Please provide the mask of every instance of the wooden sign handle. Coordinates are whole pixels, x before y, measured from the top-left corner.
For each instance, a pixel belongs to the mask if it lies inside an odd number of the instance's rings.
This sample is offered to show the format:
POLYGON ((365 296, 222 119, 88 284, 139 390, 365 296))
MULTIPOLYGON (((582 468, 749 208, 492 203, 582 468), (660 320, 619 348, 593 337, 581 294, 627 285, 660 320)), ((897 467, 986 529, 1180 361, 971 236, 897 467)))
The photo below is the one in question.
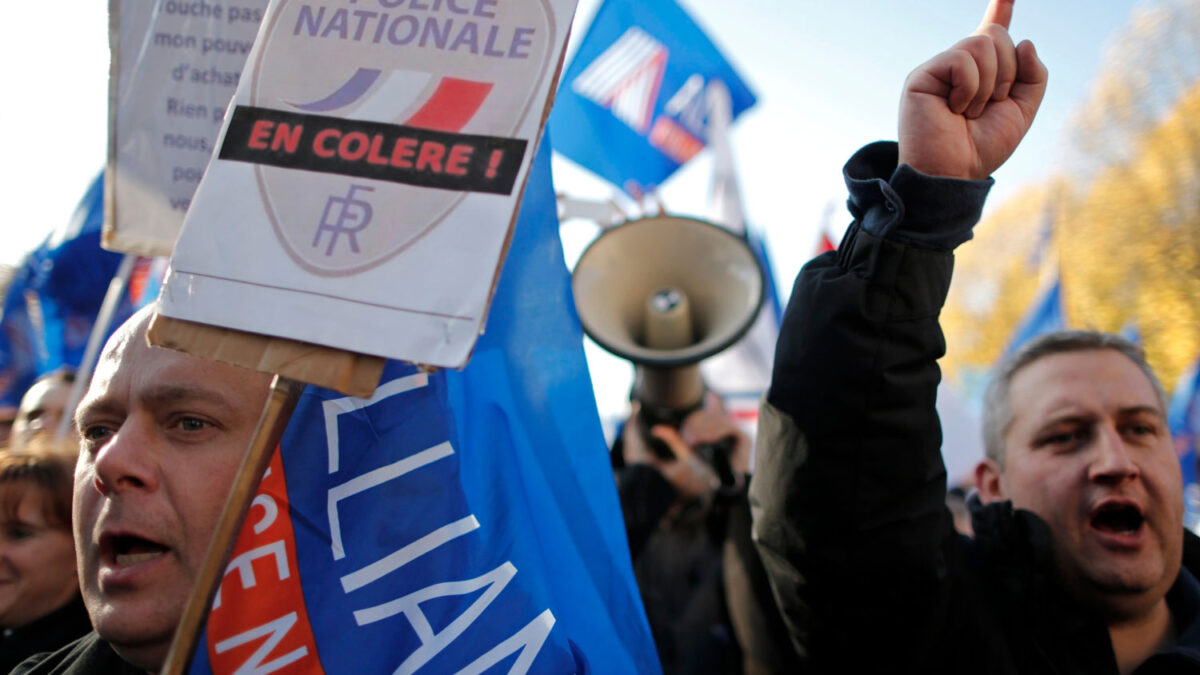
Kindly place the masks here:
POLYGON ((190 665, 210 607, 224 574, 224 569, 235 545, 242 525, 263 476, 278 445, 305 384, 276 374, 254 436, 238 471, 204 559, 185 607, 161 672, 167 675, 182 675, 190 665))

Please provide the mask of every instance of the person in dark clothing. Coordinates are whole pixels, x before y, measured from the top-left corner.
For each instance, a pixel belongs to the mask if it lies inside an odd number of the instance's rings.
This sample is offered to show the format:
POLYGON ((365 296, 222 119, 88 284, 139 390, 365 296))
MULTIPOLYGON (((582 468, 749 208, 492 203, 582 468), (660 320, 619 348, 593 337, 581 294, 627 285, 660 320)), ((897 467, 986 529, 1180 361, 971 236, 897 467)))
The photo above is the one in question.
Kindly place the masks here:
POLYGON ((689 415, 678 430, 661 424, 650 431, 674 456, 666 460, 651 450, 641 434, 637 406, 614 449, 617 482, 636 576, 664 673, 689 675, 794 672, 795 658, 786 647, 786 630, 772 602, 769 584, 751 541, 746 488, 749 467, 750 441, 723 411, 719 397, 708 393, 703 408, 689 415), (728 442, 733 484, 724 484, 703 453, 703 445, 728 442))
POLYGON ((69 644, 90 633, 92 629, 86 609, 81 598, 77 595, 68 604, 46 615, 23 627, 4 631, 3 638, 0 642, 0 672, 6 673, 13 672, 18 665, 35 655, 53 652, 69 644))
POLYGON ((110 645, 93 631, 56 652, 39 654, 23 662, 11 671, 11 675, 41 674, 56 675, 145 675, 146 671, 133 666, 120 658, 110 645))
POLYGON ((0 672, 6 673, 23 660, 36 653, 55 650, 89 632, 91 628, 79 591, 75 568, 75 552, 71 529, 72 468, 67 458, 50 454, 16 454, 0 451, 0 630, 0 672))
POLYGON ((674 459, 665 459, 652 452, 642 434, 637 405, 614 450, 617 460, 616 476, 635 573, 664 674, 739 673, 741 655, 726 606, 721 556, 729 508, 738 493, 738 488, 723 492, 715 472, 693 449, 698 443, 715 442, 726 436, 737 439, 731 458, 737 476, 744 483, 749 453, 749 440, 730 423, 715 428, 716 432, 697 436, 701 418, 725 419, 710 393, 705 409, 688 416, 679 430, 660 424, 650 432, 673 452, 674 459))
POLYGON ((795 646, 805 654, 810 672, 1148 674, 1200 672, 1200 541, 1183 530, 1180 468, 1168 433, 1162 392, 1136 347, 1110 335, 1079 333, 1045 337, 1001 367, 999 383, 1008 403, 985 410, 995 446, 977 472, 979 496, 971 501, 975 540, 956 534, 945 501, 946 480, 935 401, 944 341, 937 319, 950 283, 954 248, 970 238, 994 171, 1006 160, 1029 128, 1044 92, 1048 75, 1029 42, 1014 46, 1007 33, 1013 0, 994 0, 978 32, 915 70, 906 82, 901 105, 899 144, 872 144, 845 165, 853 222, 839 249, 809 262, 797 279, 779 337, 772 383, 760 416, 759 449, 751 495, 755 536, 795 646))
POLYGON ((229 490, 253 434, 269 388, 268 376, 147 344, 145 334, 152 315, 149 308, 136 314, 115 332, 101 353, 91 384, 76 413, 81 448, 74 481, 73 520, 80 588, 95 631, 55 652, 32 657, 17 667, 17 673, 98 673, 157 672, 161 669, 229 490))

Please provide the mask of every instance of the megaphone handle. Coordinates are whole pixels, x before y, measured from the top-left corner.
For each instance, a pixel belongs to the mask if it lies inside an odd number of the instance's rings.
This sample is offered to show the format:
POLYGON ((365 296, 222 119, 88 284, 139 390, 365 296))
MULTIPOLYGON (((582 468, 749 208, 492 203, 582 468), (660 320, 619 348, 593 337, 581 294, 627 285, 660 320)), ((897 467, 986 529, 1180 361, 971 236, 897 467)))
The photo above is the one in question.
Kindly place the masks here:
MULTIPOLYGON (((643 404, 638 417, 638 430, 650 451, 661 459, 670 461, 677 459, 676 455, 664 441, 652 435, 650 429, 662 423, 678 429, 686 417, 701 406, 697 406, 686 410, 657 409, 643 404)), ((736 448, 736 438, 729 436, 713 442, 698 445, 695 450, 698 455, 715 470, 723 489, 729 490, 736 488, 738 478, 732 467, 731 457, 736 448)))
POLYGON ((648 410, 644 408, 637 418, 638 426, 638 431, 646 445, 653 454, 660 459, 669 461, 677 459, 676 455, 665 442, 651 434, 651 429, 660 424, 668 424, 678 428, 678 421, 664 420, 652 414, 648 414, 648 410))
POLYGON ((714 468, 723 489, 734 489, 737 485, 737 479, 731 463, 731 457, 736 447, 736 439, 730 435, 715 442, 700 444, 695 451, 714 468))

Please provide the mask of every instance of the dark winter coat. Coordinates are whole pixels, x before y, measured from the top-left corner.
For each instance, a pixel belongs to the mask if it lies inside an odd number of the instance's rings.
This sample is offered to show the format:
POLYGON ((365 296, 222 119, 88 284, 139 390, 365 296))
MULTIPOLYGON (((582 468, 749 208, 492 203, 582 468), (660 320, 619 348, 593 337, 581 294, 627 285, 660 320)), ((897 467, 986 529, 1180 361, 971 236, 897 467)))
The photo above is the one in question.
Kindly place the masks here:
MULTIPOLYGON (((855 221, 838 249, 811 261, 799 274, 781 330, 772 385, 761 413, 756 474, 751 490, 755 537, 796 647, 807 654, 810 673, 1116 674, 1117 670, 1106 623, 1065 596, 1050 566, 1050 534, 1045 524, 1030 512, 1014 511, 1008 503, 974 507, 975 541, 956 534, 944 503, 946 480, 935 401, 944 342, 938 318, 951 281, 953 247, 969 238, 990 182, 933 179, 896 165, 895 144, 877 144, 860 151, 845 167, 855 221)), ((1178 633, 1178 643, 1144 663, 1136 673, 1200 673, 1200 588, 1193 571, 1200 570, 1200 540, 1186 536, 1185 564, 1167 598, 1178 633)))

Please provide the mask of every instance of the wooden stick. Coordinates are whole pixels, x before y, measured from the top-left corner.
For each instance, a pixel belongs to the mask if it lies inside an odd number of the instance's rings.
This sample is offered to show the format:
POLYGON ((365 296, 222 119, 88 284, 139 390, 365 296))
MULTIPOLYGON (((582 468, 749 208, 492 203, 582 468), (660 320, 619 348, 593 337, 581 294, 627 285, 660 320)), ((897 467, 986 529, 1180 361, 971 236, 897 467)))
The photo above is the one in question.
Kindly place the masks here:
POLYGON ((223 578, 225 569, 256 491, 278 445, 305 384, 276 374, 254 436, 238 471, 189 598, 185 606, 162 670, 165 675, 182 675, 190 665, 210 607, 223 578))

